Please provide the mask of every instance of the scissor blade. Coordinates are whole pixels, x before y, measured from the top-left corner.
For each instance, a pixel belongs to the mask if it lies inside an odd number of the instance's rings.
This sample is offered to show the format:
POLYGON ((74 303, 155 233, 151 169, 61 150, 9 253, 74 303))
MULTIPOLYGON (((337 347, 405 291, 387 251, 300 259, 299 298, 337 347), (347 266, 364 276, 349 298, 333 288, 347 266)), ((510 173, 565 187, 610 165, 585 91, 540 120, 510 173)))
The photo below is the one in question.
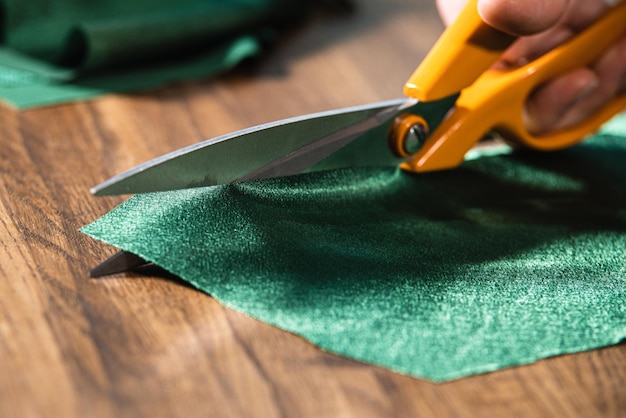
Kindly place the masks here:
POLYGON ((159 157, 112 178, 90 190, 95 196, 171 190, 231 183, 248 180, 296 174, 323 159, 362 134, 388 121, 401 111, 415 105, 415 100, 402 98, 394 100, 318 113, 265 124, 208 140, 159 157))
POLYGON ((138 256, 125 251, 120 251, 115 254, 88 272, 92 278, 96 278, 112 274, 129 271, 151 263, 138 256))

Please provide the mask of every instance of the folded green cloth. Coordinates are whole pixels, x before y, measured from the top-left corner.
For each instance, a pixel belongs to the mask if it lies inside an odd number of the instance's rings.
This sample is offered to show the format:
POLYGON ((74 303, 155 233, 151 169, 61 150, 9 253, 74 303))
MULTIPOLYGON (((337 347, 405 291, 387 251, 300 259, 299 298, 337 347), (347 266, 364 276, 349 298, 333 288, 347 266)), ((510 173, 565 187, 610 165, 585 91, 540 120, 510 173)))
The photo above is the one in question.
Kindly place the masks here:
POLYGON ((306 13, 312 2, 281 0, 82 0, 0 0, 0 28, 2 32, 0 47, 0 98, 16 107, 21 108, 87 98, 112 91, 124 91, 149 88, 174 80, 203 77, 231 68, 243 60, 259 52, 263 41, 272 33, 272 28, 288 19, 293 19, 306 13))
POLYGON ((384 167, 341 169, 234 185, 136 195, 111 212, 82 229, 84 233, 150 260, 234 309, 301 336, 329 351, 412 375, 440 381, 532 362, 550 356, 615 344, 626 336, 626 125, 626 116, 607 125, 602 132, 581 145, 556 153, 520 153, 475 159, 452 171, 415 175, 384 167))

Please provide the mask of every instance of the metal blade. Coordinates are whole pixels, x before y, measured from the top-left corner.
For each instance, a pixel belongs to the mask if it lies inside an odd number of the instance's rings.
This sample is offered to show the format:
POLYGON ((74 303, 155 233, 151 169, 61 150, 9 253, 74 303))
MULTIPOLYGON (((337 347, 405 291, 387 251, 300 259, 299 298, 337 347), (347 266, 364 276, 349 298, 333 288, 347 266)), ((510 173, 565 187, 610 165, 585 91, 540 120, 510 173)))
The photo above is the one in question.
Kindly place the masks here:
POLYGON ((159 157, 112 178, 90 190, 96 196, 170 190, 230 183, 248 180, 296 174, 325 158, 364 133, 388 121, 400 112, 416 104, 415 100, 403 98, 394 100, 318 113, 265 124, 208 140, 159 157))

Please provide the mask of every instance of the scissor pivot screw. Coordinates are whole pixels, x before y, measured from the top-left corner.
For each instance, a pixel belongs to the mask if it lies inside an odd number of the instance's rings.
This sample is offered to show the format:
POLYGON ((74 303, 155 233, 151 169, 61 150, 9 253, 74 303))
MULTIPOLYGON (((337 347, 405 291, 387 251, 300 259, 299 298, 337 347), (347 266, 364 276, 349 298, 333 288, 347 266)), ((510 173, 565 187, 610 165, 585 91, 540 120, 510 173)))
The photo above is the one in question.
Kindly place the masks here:
POLYGON ((422 147, 428 136, 429 131, 427 122, 422 117, 412 114, 401 114, 395 118, 390 128, 388 135, 388 141, 391 151, 396 155, 400 157, 407 158, 416 153, 422 147))
POLYGON ((421 147, 425 141, 426 137, 426 131, 423 125, 418 124, 412 126, 408 131, 404 139, 404 148, 407 153, 412 154, 418 151, 421 147))

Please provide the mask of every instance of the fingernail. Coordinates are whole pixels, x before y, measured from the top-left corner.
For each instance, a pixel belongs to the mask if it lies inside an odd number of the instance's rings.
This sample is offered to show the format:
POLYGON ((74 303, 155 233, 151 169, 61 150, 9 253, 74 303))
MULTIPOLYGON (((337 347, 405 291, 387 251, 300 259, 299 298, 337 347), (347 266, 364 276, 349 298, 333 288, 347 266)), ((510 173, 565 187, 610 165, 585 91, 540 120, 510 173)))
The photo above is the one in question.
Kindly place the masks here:
POLYGON ((603 1, 608 7, 614 6, 622 2, 624 0, 603 0, 603 1))

